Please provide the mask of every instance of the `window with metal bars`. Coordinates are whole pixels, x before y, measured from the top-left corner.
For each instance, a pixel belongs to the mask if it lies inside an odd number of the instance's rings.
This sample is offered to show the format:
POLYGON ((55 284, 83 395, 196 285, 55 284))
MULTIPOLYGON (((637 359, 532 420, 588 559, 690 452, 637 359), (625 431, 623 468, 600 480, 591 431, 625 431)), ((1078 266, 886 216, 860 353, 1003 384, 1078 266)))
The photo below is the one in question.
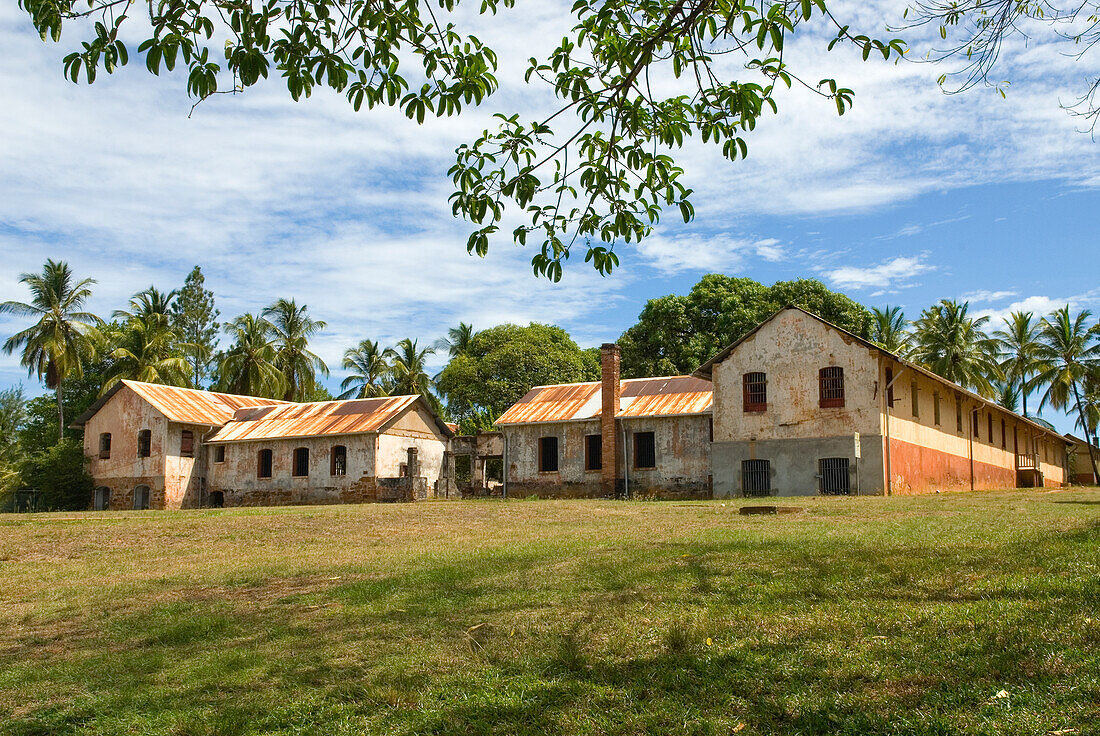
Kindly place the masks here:
POLYGON ((271 478, 273 466, 273 451, 270 449, 263 449, 258 452, 258 457, 257 476, 260 478, 271 478))
POLYGON ((844 376, 843 368, 838 366, 831 366, 819 369, 819 407, 824 408, 833 408, 844 407, 845 403, 844 376))
POLYGON ((748 412, 761 412, 767 409, 767 377, 765 372, 751 372, 743 375, 743 411, 748 412))
POLYGON ((550 437, 543 437, 539 439, 539 472, 557 472, 559 467, 558 456, 558 439, 555 435, 550 437))
POLYGON ((190 430, 182 430, 181 435, 181 446, 180 453, 181 457, 193 457, 194 449, 194 445, 193 432, 190 430))
POLYGON ((305 447, 301 447, 294 450, 293 459, 293 476, 298 477, 305 477, 309 475, 309 450, 305 447))
POLYGON ((332 447, 330 465, 330 474, 333 476, 344 476, 347 472, 347 451, 346 446, 338 445, 332 447))
POLYGON ((139 431, 137 439, 138 451, 138 456, 144 458, 151 456, 151 430, 145 429, 139 431))
POLYGON ((598 434, 585 436, 585 469, 589 471, 594 471, 602 469, 602 436, 598 434))
POLYGON ((109 459, 111 454, 111 433, 101 433, 99 440, 99 459, 109 459))
POLYGON ((647 469, 656 467, 655 443, 655 437, 654 432, 637 432, 633 434, 634 442, 634 467, 638 469, 647 469))
POLYGON ((849 458, 824 458, 819 460, 819 468, 820 488, 822 495, 849 495, 850 491, 849 458))
POLYGON ((771 494, 770 475, 770 461, 765 459, 742 460, 741 474, 742 478, 742 492, 744 496, 766 496, 771 494))
POLYGON ((225 458, 226 450, 225 445, 216 445, 214 453, 214 463, 225 463, 225 458))

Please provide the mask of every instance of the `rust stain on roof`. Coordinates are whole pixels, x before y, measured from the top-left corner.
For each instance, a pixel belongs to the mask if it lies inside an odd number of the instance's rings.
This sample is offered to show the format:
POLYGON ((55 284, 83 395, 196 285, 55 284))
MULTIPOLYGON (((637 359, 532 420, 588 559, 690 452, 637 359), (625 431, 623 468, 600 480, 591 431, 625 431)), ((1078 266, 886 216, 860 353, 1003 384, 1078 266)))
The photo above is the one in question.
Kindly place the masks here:
MULTIPOLYGON (((701 414, 710 411, 713 395, 711 382, 689 375, 657 378, 630 379, 620 382, 620 410, 617 416, 632 418, 701 414)), ((601 383, 597 382, 535 387, 497 419, 497 425, 520 424, 592 419, 600 416, 602 399, 601 383)))
POLYGON ((354 434, 376 432, 419 398, 415 395, 338 401, 286 404, 239 409, 233 418, 210 439, 211 443, 314 436, 354 434))
POLYGON ((123 384, 136 393, 162 413, 171 421, 214 426, 220 426, 231 420, 237 410, 247 407, 286 405, 286 402, 271 399, 213 392, 133 381, 123 380, 123 384))

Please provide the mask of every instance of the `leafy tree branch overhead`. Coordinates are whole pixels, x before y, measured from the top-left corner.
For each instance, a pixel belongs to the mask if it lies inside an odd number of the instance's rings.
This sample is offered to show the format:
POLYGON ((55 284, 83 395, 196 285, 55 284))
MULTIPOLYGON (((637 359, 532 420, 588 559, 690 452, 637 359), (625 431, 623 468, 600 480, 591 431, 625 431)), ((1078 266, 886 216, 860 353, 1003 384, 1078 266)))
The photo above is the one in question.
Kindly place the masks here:
MULTIPOLYGON (((526 83, 547 85, 557 100, 554 112, 530 119, 517 112, 498 112, 494 128, 458 148, 451 171, 453 212, 474 226, 466 248, 482 257, 503 230, 517 243, 538 248, 531 262, 536 274, 560 280, 564 261, 577 252, 603 275, 619 264, 616 245, 646 237, 669 207, 687 222, 693 218, 692 191, 674 154, 690 138, 699 138, 731 161, 748 155, 747 135, 767 113, 777 111, 776 91, 799 84, 829 99, 841 115, 853 104, 853 92, 833 79, 815 79, 809 69, 790 69, 784 57, 784 46, 805 27, 825 29, 830 49, 839 43, 855 46, 864 57, 901 58, 902 42, 859 34, 818 0, 575 0, 570 9, 576 24, 546 58, 529 58, 526 83), (728 59, 738 60, 740 72, 730 79, 728 59)), ((94 81, 100 70, 113 73, 131 59, 121 31, 149 18, 147 37, 136 47, 151 74, 186 66, 188 94, 199 101, 220 93, 242 91, 275 73, 283 77, 291 97, 298 101, 322 84, 344 94, 356 110, 382 105, 400 108, 409 119, 422 124, 428 115, 451 116, 483 103, 498 87, 496 53, 476 37, 458 29, 459 0, 269 0, 257 3, 227 0, 19 0, 43 38, 61 42, 63 27, 81 34, 80 47, 64 58, 65 74, 74 81, 94 81)), ((480 15, 511 11, 516 0, 480 0, 480 15)))

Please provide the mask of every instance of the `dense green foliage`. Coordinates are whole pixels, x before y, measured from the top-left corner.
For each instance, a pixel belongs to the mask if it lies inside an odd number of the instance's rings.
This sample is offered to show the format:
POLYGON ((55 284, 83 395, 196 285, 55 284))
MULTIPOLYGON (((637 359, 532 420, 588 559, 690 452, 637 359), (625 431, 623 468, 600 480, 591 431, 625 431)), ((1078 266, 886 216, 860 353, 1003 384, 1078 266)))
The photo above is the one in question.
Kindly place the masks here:
POLYGON ((87 470, 83 439, 66 438, 40 452, 28 455, 24 460, 21 471, 22 485, 37 490, 42 494, 39 508, 43 510, 83 510, 89 507, 94 485, 92 479, 87 470))
POLYGON ((752 279, 710 274, 701 279, 687 295, 672 295, 649 300, 640 315, 638 323, 623 334, 619 341, 623 351, 622 368, 624 377, 673 375, 690 373, 725 347, 739 339, 780 308, 794 304, 864 338, 868 337, 872 318, 868 310, 846 296, 830 290, 819 281, 808 279, 778 282, 769 288, 752 279))
POLYGON ((972 318, 969 314, 969 304, 943 300, 923 312, 920 319, 915 322, 911 357, 937 374, 991 399, 995 394, 995 383, 1003 377, 997 358, 1000 353, 999 343, 986 335, 982 328, 990 321, 988 317, 972 318))
POLYGON ((0 605, 0 733, 6 736, 267 735, 695 736, 1095 736, 1100 718, 1100 583, 1100 491, 1045 493, 1030 490, 916 497, 798 499, 804 512, 784 517, 739 516, 736 505, 596 501, 482 502, 201 510, 173 513, 103 512, 73 520, 49 516, 0 520, 4 605, 0 605))
MULTIPOLYGON (((584 246, 584 259, 606 275, 619 263, 614 246, 646 237, 667 207, 688 221, 693 217, 692 191, 674 157, 686 141, 696 137, 730 162, 748 155, 747 133, 778 110, 777 93, 796 84, 817 92, 840 115, 852 106, 854 92, 831 79, 817 79, 814 68, 790 69, 783 46, 802 34, 831 50, 838 43, 857 49, 863 58, 900 59, 902 41, 871 39, 832 15, 824 0, 793 2, 710 0, 576 0, 567 11, 575 24, 546 57, 527 59, 525 83, 538 85, 555 99, 555 112, 529 119, 524 113, 497 112, 492 128, 458 149, 452 170, 452 211, 474 225, 467 249, 482 256, 503 223, 523 219, 510 235, 517 244, 538 241, 533 271, 557 280, 576 243, 584 246)), ((220 92, 240 92, 273 74, 283 77, 291 98, 299 100, 321 84, 344 94, 354 109, 393 106, 420 124, 429 116, 451 116, 485 101, 498 88, 496 52, 457 26, 477 22, 466 11, 486 16, 511 9, 515 0, 481 0, 478 4, 453 0, 404 0, 379 4, 360 0, 273 0, 260 4, 228 5, 210 0, 145 0, 119 13, 117 0, 19 0, 43 39, 80 38, 80 44, 64 61, 66 77, 93 82, 99 70, 114 73, 137 51, 152 74, 186 65, 188 94, 201 100, 220 92), (133 50, 122 40, 135 32, 143 37, 133 50), (127 21, 148 18, 148 29, 127 21)))
POLYGON ((185 352, 191 368, 192 388, 204 388, 207 384, 212 368, 211 362, 216 352, 219 327, 217 320, 221 312, 215 308, 214 292, 205 289, 205 280, 200 267, 196 265, 187 277, 182 288, 178 290, 171 308, 172 325, 183 343, 187 345, 185 352))
POLYGON ((447 406, 451 416, 460 421, 477 415, 481 410, 496 418, 534 386, 558 383, 569 383, 598 379, 598 367, 594 373, 591 360, 561 327, 535 323, 525 326, 506 324, 480 331, 474 335, 466 352, 451 360, 439 376, 438 387, 447 399, 447 406))

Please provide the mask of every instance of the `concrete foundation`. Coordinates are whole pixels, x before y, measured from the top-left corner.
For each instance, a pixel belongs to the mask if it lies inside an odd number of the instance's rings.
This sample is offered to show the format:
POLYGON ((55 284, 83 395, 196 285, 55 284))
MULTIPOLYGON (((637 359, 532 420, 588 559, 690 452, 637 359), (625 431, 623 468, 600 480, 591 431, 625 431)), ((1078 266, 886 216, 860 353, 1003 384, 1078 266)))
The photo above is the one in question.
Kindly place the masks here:
POLYGON ((854 457, 854 436, 847 435, 838 437, 728 442, 715 442, 712 447, 714 498, 730 498, 744 495, 742 484, 742 461, 757 459, 770 461, 771 496, 800 496, 820 494, 819 460, 823 458, 849 458, 850 489, 853 495, 883 495, 882 437, 876 436, 861 436, 861 460, 854 457))

